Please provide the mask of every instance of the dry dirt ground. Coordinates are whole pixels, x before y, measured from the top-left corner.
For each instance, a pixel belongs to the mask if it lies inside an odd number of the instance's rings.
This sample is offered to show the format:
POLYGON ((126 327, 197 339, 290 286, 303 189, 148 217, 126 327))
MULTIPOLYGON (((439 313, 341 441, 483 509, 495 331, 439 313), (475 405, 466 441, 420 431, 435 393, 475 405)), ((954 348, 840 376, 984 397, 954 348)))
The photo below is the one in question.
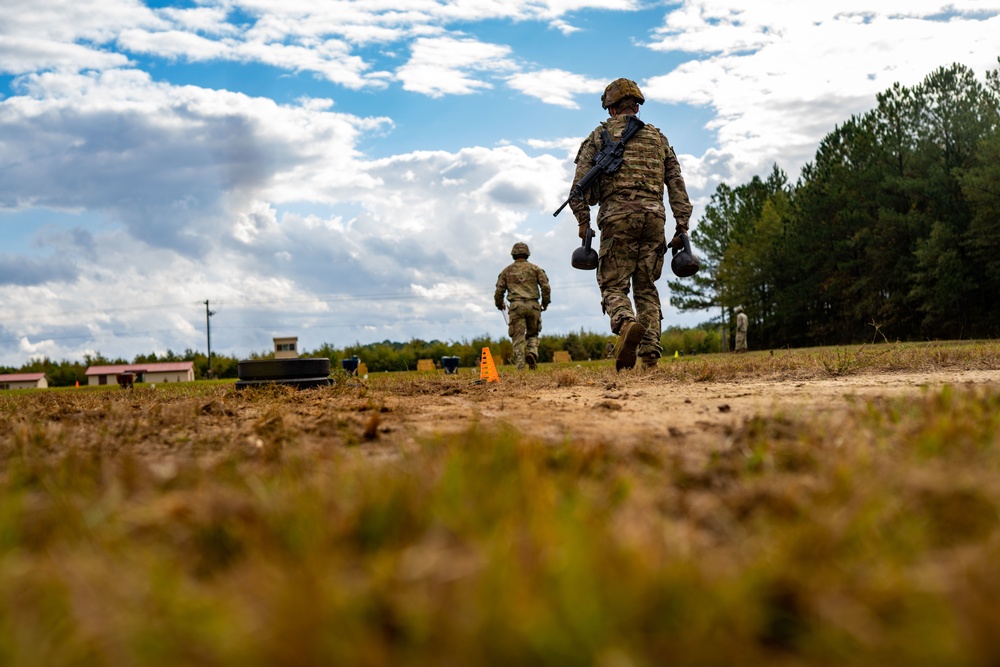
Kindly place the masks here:
POLYGON ((145 387, 126 391, 45 393, 22 402, 0 422, 0 440, 12 435, 26 443, 45 434, 47 441, 116 448, 129 444, 138 455, 158 459, 225 455, 235 447, 250 454, 294 448, 308 455, 347 451, 375 459, 393 458, 440 434, 509 427, 545 443, 602 444, 627 448, 655 446, 696 466, 712 453, 729 449, 736 433, 754 417, 779 417, 797 422, 837 424, 838 416, 870 398, 909 396, 946 385, 1000 390, 1000 370, 939 370, 866 373, 840 377, 783 377, 721 381, 680 380, 661 372, 651 374, 577 371, 571 369, 532 374, 502 371, 499 383, 476 384, 477 374, 428 374, 399 379, 386 374, 367 381, 299 391, 286 387, 239 391, 222 384, 205 393, 192 394, 145 387))
POLYGON ((682 382, 657 375, 622 373, 561 386, 556 381, 537 388, 514 372, 503 375, 499 383, 485 384, 431 377, 408 392, 381 391, 373 384, 363 398, 345 399, 348 410, 352 399, 359 407, 380 410, 376 425, 367 417, 372 441, 404 447, 412 442, 441 433, 461 431, 477 425, 486 427, 508 424, 523 433, 547 442, 602 442, 621 445, 660 444, 678 449, 694 457, 727 448, 727 437, 755 416, 776 416, 807 421, 826 414, 835 424, 837 412, 850 409, 862 400, 913 395, 946 385, 961 387, 989 385, 1000 389, 1000 370, 939 370, 922 372, 896 372, 813 379, 770 379, 723 382, 682 382))

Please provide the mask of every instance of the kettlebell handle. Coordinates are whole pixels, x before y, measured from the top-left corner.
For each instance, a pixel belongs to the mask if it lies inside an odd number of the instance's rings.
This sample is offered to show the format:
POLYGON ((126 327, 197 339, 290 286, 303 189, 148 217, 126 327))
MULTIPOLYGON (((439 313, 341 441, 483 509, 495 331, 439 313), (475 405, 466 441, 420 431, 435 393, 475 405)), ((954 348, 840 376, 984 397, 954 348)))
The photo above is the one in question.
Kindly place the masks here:
POLYGON ((691 254, 691 248, 689 235, 685 232, 678 235, 681 243, 681 248, 675 245, 671 246, 672 250, 672 256, 675 256, 682 250, 690 254, 691 254))

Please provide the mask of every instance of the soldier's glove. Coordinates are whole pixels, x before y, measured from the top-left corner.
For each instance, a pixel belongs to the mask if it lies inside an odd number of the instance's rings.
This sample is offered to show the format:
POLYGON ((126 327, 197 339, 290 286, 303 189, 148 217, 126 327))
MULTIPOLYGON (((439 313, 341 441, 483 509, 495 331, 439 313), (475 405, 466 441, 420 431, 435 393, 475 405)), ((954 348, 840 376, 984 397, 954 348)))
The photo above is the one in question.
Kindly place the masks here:
POLYGON ((683 249, 683 243, 679 236, 682 234, 689 234, 687 220, 678 220, 675 229, 674 236, 668 244, 667 247, 673 249, 683 249))
POLYGON ((548 302, 543 302, 541 305, 541 309, 542 311, 546 311, 549 304, 548 302))
POLYGON ((578 234, 579 238, 584 239, 586 238, 587 231, 591 229, 589 222, 581 222, 578 227, 578 234))

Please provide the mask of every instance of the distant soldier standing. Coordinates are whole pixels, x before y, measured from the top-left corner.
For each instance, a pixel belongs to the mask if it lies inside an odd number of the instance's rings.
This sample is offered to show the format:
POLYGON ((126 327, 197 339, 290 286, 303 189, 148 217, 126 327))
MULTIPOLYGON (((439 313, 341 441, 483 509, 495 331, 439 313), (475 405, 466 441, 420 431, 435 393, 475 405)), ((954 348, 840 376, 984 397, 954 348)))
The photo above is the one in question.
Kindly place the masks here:
POLYGON ((747 352, 747 340, 748 318, 741 305, 735 308, 736 318, 736 327, 735 352, 747 352))
POLYGON ((535 370, 538 357, 538 335, 541 329, 541 312, 546 310, 550 302, 550 287, 546 273, 540 267, 527 261, 530 254, 527 244, 520 242, 514 244, 511 251, 514 262, 506 267, 499 275, 496 285, 495 296, 495 304, 498 310, 505 310, 504 297, 506 292, 509 302, 509 323, 508 332, 512 340, 517 370, 523 370, 526 362, 530 369, 535 370))
MULTIPOLYGON (((613 174, 604 176, 579 197, 571 196, 569 203, 579 223, 579 236, 583 239, 590 226, 590 205, 599 204, 597 226, 601 233, 597 278, 602 294, 602 307, 610 319, 611 331, 619 336, 615 356, 617 370, 635 367, 637 354, 646 368, 655 368, 662 351, 660 340, 661 304, 655 281, 660 278, 666 249, 678 243, 677 235, 687 231, 692 210, 678 160, 666 137, 652 125, 645 123, 625 145, 622 166, 613 174), (667 244, 665 238, 665 209, 663 200, 665 184, 676 225, 673 239, 667 244), (635 311, 628 297, 630 286, 634 293, 635 311)), ((583 141, 576 158, 575 184, 586 174, 605 142, 604 133, 614 142, 620 139, 630 117, 637 114, 644 97, 634 81, 620 78, 608 85, 600 101, 610 116, 583 141)))

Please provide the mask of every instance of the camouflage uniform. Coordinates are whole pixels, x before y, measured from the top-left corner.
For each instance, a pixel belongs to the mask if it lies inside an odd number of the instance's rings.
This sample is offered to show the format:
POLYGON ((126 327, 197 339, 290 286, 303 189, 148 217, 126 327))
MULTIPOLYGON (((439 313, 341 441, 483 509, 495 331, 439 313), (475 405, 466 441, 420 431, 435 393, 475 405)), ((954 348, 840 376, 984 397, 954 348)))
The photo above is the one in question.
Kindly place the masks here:
POLYGON ((522 371, 525 366, 526 354, 530 356, 532 368, 538 354, 538 336, 541 329, 541 312, 547 308, 550 302, 550 286, 546 273, 540 267, 527 261, 526 257, 518 257, 500 273, 496 284, 495 297, 495 304, 498 309, 503 310, 505 292, 508 296, 509 304, 509 323, 508 332, 512 340, 516 367, 522 371), (539 305, 539 293, 542 298, 539 305))
MULTIPOLYGON (((662 315, 659 295, 655 283, 660 277, 666 252, 664 190, 666 184, 671 210, 677 226, 676 232, 686 231, 692 210, 678 160, 666 137, 654 126, 647 124, 627 142, 622 167, 610 177, 604 176, 584 193, 584 197, 570 199, 570 206, 581 225, 590 223, 590 205, 600 204, 596 225, 601 232, 597 278, 602 294, 602 307, 609 316, 612 332, 617 334, 625 322, 636 320, 645 330, 637 351, 640 356, 653 362, 661 355, 660 326, 662 315), (635 313, 628 297, 630 283, 634 291, 635 313)), ((603 147, 602 132, 606 128, 613 141, 617 141, 626 127, 628 115, 620 114, 602 123, 582 143, 575 161, 577 166, 574 183, 580 180, 593 164, 593 156, 603 147)))
POLYGON ((747 315, 743 312, 742 307, 737 307, 736 312, 736 329, 735 352, 747 352, 747 339, 748 319, 747 315))

